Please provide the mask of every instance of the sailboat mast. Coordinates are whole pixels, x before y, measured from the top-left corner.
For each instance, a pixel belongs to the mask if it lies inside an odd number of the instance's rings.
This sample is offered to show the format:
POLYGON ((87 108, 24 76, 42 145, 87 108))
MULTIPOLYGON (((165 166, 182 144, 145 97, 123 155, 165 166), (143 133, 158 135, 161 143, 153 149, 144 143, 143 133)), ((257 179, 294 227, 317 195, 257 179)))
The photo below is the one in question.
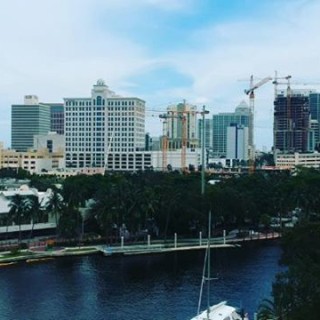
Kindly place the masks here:
POLYGON ((211 255, 210 251, 211 237, 211 210, 209 211, 208 222, 208 236, 207 261, 207 319, 209 319, 210 309, 210 281, 211 275, 210 271, 211 267, 211 255))

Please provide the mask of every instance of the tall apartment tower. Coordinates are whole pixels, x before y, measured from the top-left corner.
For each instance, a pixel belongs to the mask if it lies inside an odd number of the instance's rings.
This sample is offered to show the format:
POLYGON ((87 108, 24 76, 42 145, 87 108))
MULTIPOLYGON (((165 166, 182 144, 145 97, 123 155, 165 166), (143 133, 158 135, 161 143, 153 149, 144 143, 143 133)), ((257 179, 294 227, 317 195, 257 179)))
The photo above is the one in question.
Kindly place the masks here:
POLYGON ((108 170, 132 170, 144 168, 144 155, 141 154, 145 147, 145 102, 139 98, 131 97, 119 97, 105 85, 104 80, 98 80, 91 92, 91 97, 85 98, 65 98, 65 147, 66 167, 77 168, 88 168, 92 167, 105 168, 108 170))
POLYGON ((197 107, 184 102, 176 105, 172 105, 167 107, 167 114, 168 116, 167 123, 169 142, 169 149, 173 150, 181 148, 183 138, 185 138, 187 147, 193 148, 198 146, 198 141, 196 133, 197 119, 197 107))
POLYGON ((226 158, 230 159, 247 160, 248 160, 249 135, 248 131, 248 127, 234 123, 231 123, 227 128, 227 153, 226 158))
POLYGON ((311 146, 310 139, 312 139, 311 131, 309 98, 310 92, 309 90, 292 90, 283 90, 278 92, 274 102, 274 145, 275 149, 283 153, 306 152, 310 151, 311 146))
MULTIPOLYGON (((234 113, 221 113, 214 115, 212 119, 213 123, 213 135, 212 152, 212 156, 216 158, 225 157, 227 156, 227 129, 232 123, 235 124, 241 125, 245 127, 249 128, 250 118, 250 113, 251 115, 250 109, 246 102, 242 101, 236 108, 234 113)), ((250 129, 248 132, 250 133, 250 129)))
POLYGON ((17 151, 25 152, 29 149, 33 148, 34 135, 46 135, 50 130, 50 108, 47 104, 39 103, 37 96, 33 95, 28 95, 24 97, 24 105, 12 105, 11 110, 11 147, 17 151))

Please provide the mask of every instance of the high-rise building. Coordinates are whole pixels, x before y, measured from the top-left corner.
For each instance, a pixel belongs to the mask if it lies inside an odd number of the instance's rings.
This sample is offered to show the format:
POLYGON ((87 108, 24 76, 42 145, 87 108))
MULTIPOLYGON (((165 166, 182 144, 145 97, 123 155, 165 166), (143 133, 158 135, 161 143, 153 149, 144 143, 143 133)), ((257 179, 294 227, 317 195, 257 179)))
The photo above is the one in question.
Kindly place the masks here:
POLYGON ((167 124, 169 143, 169 149, 174 150, 181 149, 182 144, 184 138, 186 143, 186 147, 192 148, 197 147, 198 141, 196 133, 197 117, 197 107, 184 102, 176 105, 172 105, 167 107, 167 113, 168 117, 167 120, 167 124))
POLYGON ((320 93, 312 92, 309 96, 309 103, 311 119, 311 126, 314 132, 315 144, 319 150, 320 142, 320 93))
POLYGON ((12 149, 19 151, 26 151, 33 147, 33 141, 34 135, 38 135, 47 134, 50 130, 50 108, 47 104, 39 103, 37 96, 31 95, 27 95, 24 99, 24 105, 12 105, 11 110, 11 145, 12 149))
POLYGON ((108 170, 139 170, 151 165, 151 155, 142 153, 145 148, 145 102, 139 98, 131 97, 122 97, 118 96, 106 86, 103 80, 98 80, 91 92, 91 97, 85 98, 65 98, 65 138, 66 144, 65 148, 66 166, 71 168, 104 167, 108 170))
POLYGON ((212 119, 213 123, 213 131, 212 152, 212 156, 216 158, 226 157, 227 153, 227 129, 232 123, 244 126, 245 127, 249 127, 249 123, 250 111, 249 107, 244 100, 236 107, 235 112, 231 113, 232 112, 226 113, 221 113, 214 115, 212 119))
MULTIPOLYGON (((206 150, 210 150, 212 149, 213 139, 213 123, 212 119, 205 119, 204 121, 205 125, 204 127, 205 131, 204 146, 206 150)), ((202 147, 202 143, 203 125, 203 119, 199 119, 198 122, 198 135, 199 147, 202 147)))
POLYGON ((206 159, 207 162, 209 158, 212 158, 213 135, 213 123, 212 118, 210 119, 205 119, 203 122, 203 119, 199 119, 198 122, 198 128, 197 126, 198 135, 199 147, 202 148, 203 133, 203 129, 205 130, 204 135, 204 144, 206 159), (203 127, 203 123, 204 121, 204 125, 203 127))
POLYGON ((243 125, 239 125, 235 123, 231 123, 227 128, 227 153, 226 158, 231 159, 244 160, 248 160, 248 142, 249 144, 248 135, 248 127, 244 127, 243 125))
POLYGON ((44 103, 49 106, 50 106, 51 120, 51 127, 50 131, 52 132, 56 132, 58 134, 63 135, 64 133, 64 107, 63 103, 44 103))
POLYGON ((283 153, 305 152, 312 151, 310 148, 313 144, 309 141, 315 136, 309 133, 312 131, 310 121, 310 111, 309 100, 310 90, 292 90, 283 90, 278 92, 274 102, 274 145, 275 149, 283 153))

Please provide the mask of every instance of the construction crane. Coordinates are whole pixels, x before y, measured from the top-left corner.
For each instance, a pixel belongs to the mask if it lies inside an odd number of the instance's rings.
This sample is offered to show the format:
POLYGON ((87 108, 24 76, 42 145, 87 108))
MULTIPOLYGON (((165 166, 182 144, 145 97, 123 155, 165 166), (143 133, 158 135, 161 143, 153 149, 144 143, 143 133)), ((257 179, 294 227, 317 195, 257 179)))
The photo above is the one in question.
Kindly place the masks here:
POLYGON ((250 109, 249 126, 249 144, 250 148, 249 159, 249 173, 253 173, 254 169, 255 156, 254 135, 254 116, 255 90, 265 84, 273 78, 269 77, 266 77, 254 84, 254 79, 252 74, 250 77, 250 85, 249 89, 244 90, 245 94, 249 95, 249 105, 250 109))
MULTIPOLYGON (((165 114, 161 114, 159 117, 164 120, 163 123, 163 127, 162 150, 162 162, 163 170, 166 170, 167 162, 167 151, 169 147, 169 141, 170 143, 169 135, 168 131, 169 131, 168 125, 169 125, 168 119, 180 119, 181 123, 181 143, 179 142, 177 146, 178 148, 181 147, 181 170, 183 171, 187 168, 186 159, 187 147, 193 144, 188 138, 187 135, 188 117, 192 115, 203 114, 203 111, 189 110, 170 110, 165 114)), ((209 111, 204 111, 206 115, 209 111)), ((186 103, 184 100, 183 104, 185 105, 186 103)), ((171 141, 172 144, 175 141, 171 141)))
POLYGON ((167 115, 165 114, 160 114, 158 118, 163 119, 163 127, 162 144, 162 148, 161 146, 162 154, 162 170, 165 171, 166 171, 167 161, 167 156, 168 142, 168 138, 167 119, 167 115))

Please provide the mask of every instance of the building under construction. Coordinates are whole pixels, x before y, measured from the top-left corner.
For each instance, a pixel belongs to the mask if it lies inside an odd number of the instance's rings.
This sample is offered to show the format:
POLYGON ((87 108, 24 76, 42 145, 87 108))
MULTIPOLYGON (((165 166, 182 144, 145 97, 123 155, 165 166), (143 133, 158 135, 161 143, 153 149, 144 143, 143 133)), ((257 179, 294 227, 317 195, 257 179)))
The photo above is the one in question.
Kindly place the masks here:
POLYGON ((184 102, 174 105, 168 106, 167 111, 168 132, 169 144, 169 150, 174 150, 181 149, 184 143, 187 148, 194 148, 198 146, 199 142, 196 135, 197 113, 197 107, 184 102))
POLYGON ((312 140, 314 140, 313 133, 310 124, 310 113, 309 100, 310 90, 289 90, 278 91, 274 102, 274 147, 282 153, 306 152, 311 151, 313 145, 312 140))
POLYGON ((176 105, 167 106, 167 113, 159 116, 163 121, 163 135, 161 139, 162 153, 162 167, 164 171, 167 169, 168 162, 168 152, 181 150, 181 169, 184 170, 188 165, 186 157, 187 149, 193 151, 197 148, 199 143, 196 134, 197 114, 198 112, 196 106, 188 104, 184 101, 176 105))

